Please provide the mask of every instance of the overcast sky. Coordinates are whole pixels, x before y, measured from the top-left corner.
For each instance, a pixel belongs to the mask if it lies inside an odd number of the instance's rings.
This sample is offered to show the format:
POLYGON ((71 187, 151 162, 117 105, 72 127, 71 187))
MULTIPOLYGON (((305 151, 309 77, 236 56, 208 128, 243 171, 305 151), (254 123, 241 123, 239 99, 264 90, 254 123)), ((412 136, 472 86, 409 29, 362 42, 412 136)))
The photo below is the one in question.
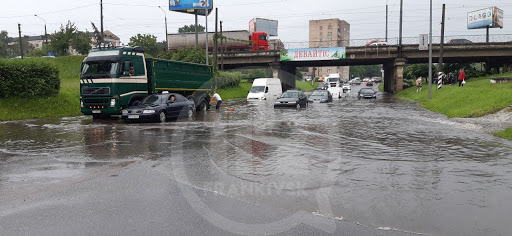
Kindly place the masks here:
MULTIPOLYGON (((400 0, 288 0, 214 0, 214 7, 219 8, 219 19, 224 22, 223 30, 247 30, 249 21, 255 17, 279 20, 279 34, 278 38, 285 42, 300 42, 308 40, 308 20, 338 18, 347 21, 351 26, 351 39, 383 38, 385 34, 385 12, 386 2, 389 6, 389 38, 398 37, 400 0)), ((44 22, 33 15, 37 14, 46 20, 48 33, 52 33, 69 20, 75 23, 79 30, 92 30, 91 21, 100 27, 100 0, 83 0, 79 1, 63 0, 2 0, 0 19, 0 30, 7 30, 11 37, 18 37, 17 23, 21 23, 22 35, 44 35, 44 22)), ((167 15, 169 33, 176 33, 178 28, 186 24, 194 24, 194 15, 168 11, 168 1, 164 0, 103 0, 104 8, 104 29, 109 30, 121 38, 122 43, 128 43, 130 37, 139 33, 153 34, 161 41, 165 40, 164 13, 158 6, 164 8, 167 15)), ((504 29, 491 29, 491 34, 512 34, 512 22, 508 20, 512 14, 512 1, 508 0, 457 0, 443 1, 433 0, 433 35, 440 35, 441 5, 446 2, 446 35, 485 35, 485 30, 466 30, 467 12, 491 6, 496 6, 504 10, 504 29)), ((416 37, 421 33, 429 33, 429 0, 404 0, 404 16, 403 31, 404 37, 416 37)), ((215 17, 213 11, 208 20, 209 31, 214 31, 215 17)), ((199 23, 205 25, 205 18, 200 16, 199 23)))

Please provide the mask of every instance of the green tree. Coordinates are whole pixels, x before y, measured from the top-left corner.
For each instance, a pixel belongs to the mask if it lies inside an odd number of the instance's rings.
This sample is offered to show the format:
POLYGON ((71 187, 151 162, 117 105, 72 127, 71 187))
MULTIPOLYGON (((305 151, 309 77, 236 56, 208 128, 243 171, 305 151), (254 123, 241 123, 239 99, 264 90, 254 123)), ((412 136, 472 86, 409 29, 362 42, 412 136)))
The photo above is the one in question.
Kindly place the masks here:
POLYGON ((99 46, 101 42, 101 34, 93 22, 91 22, 94 32, 93 32, 95 44, 97 46, 99 46))
POLYGON ((8 57, 8 45, 10 41, 8 34, 8 32, 4 30, 3 29, 0 33, 0 58, 4 58, 8 57))
POLYGON ((68 22, 65 26, 61 25, 60 30, 51 35, 50 36, 51 41, 50 43, 50 47, 51 51, 55 53, 56 56, 61 56, 70 54, 69 53, 69 49, 71 45, 71 41, 75 35, 77 31, 77 29, 75 25, 69 21, 68 22))
MULTIPOLYGON (((192 63, 205 64, 206 62, 206 58, 205 51, 198 47, 196 48, 186 48, 180 49, 175 53, 173 54, 171 59, 177 61, 191 62, 192 63)), ((210 61, 212 61, 211 58, 210 56, 210 61)))
MULTIPOLYGON (((21 56, 19 43, 19 39, 18 39, 11 43, 11 45, 7 45, 7 57, 13 58, 14 57, 21 56)), ((34 49, 34 47, 24 38, 22 38, 22 41, 24 56, 28 56, 34 49)))
POLYGON ((47 46, 43 44, 41 49, 36 49, 31 52, 27 54, 27 56, 32 57, 39 57, 46 56, 46 50, 47 46))
MULTIPOLYGON (((189 25, 184 25, 184 26, 179 28, 178 31, 178 33, 188 33, 195 32, 195 25, 193 24, 189 25)), ((205 32, 205 27, 201 26, 203 25, 198 24, 197 28, 198 30, 198 32, 205 32)))
POLYGON ((135 36, 130 37, 130 42, 127 44, 130 46, 143 46, 145 50, 145 52, 151 55, 159 55, 163 50, 160 49, 158 45, 156 36, 149 34, 138 34, 135 36))
POLYGON ((358 77, 362 78, 367 77, 380 77, 381 75, 381 66, 379 65, 365 65, 361 66, 350 66, 350 73, 349 71, 350 76, 358 77))
POLYGON ((91 46, 91 41, 89 32, 78 32, 73 35, 73 36, 70 43, 71 47, 75 49, 78 53, 83 55, 88 54, 92 47, 91 46))

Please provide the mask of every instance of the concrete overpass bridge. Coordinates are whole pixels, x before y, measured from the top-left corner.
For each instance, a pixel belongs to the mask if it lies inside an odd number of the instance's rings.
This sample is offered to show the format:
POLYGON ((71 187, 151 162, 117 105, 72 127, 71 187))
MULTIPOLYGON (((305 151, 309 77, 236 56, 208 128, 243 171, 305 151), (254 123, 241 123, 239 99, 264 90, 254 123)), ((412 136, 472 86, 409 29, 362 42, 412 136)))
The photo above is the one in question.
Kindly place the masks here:
MULTIPOLYGON (((419 44, 402 45, 402 53, 399 57, 399 48, 397 45, 365 47, 367 46, 346 47, 346 59, 337 60, 315 61, 292 61, 280 62, 280 51, 237 52, 228 52, 223 55, 224 59, 224 68, 231 69, 243 67, 272 67, 274 73, 274 77, 278 77, 282 80, 284 89, 295 88, 295 72, 297 67, 347 66, 356 65, 369 65, 382 64, 384 68, 384 72, 385 92, 398 93, 403 89, 403 68, 405 64, 428 63, 428 58, 429 54, 428 50, 419 50, 419 44)), ((447 63, 466 63, 485 62, 488 67, 498 67, 504 64, 512 64, 512 42, 504 42, 500 43, 485 43, 457 44, 444 44, 443 62, 447 63)), ((438 63, 440 44, 433 44, 433 61, 438 63)))

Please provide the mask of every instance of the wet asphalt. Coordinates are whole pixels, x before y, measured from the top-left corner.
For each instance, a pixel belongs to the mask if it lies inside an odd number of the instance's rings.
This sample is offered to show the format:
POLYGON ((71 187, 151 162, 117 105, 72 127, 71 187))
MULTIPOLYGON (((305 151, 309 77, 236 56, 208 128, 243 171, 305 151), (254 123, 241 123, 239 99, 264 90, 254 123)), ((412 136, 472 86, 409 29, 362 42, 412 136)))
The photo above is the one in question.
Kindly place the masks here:
POLYGON ((116 234, 259 235, 263 234, 299 235, 508 235, 512 230, 510 223, 512 190, 511 159, 512 143, 492 136, 481 123, 460 119, 451 119, 425 110, 412 103, 379 93, 377 99, 357 100, 355 86, 350 94, 327 104, 314 103, 303 109, 274 109, 271 101, 258 102, 230 101, 226 105, 235 109, 199 113, 194 117, 161 123, 124 124, 121 120, 93 120, 86 116, 4 122, 0 123, 0 235, 65 235, 116 234))

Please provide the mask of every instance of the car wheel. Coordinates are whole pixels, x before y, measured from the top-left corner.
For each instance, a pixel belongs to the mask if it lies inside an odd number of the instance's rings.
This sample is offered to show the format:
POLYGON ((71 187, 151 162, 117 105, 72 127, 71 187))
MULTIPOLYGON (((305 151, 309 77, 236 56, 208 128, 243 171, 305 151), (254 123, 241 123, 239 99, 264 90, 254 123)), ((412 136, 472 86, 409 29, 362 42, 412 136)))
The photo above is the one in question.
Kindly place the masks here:
POLYGON ((189 108, 188 111, 187 115, 189 119, 190 118, 193 117, 194 113, 194 109, 193 108, 189 108))
POLYGON ((161 123, 166 121, 166 115, 164 111, 160 111, 158 117, 158 122, 159 122, 161 123))

